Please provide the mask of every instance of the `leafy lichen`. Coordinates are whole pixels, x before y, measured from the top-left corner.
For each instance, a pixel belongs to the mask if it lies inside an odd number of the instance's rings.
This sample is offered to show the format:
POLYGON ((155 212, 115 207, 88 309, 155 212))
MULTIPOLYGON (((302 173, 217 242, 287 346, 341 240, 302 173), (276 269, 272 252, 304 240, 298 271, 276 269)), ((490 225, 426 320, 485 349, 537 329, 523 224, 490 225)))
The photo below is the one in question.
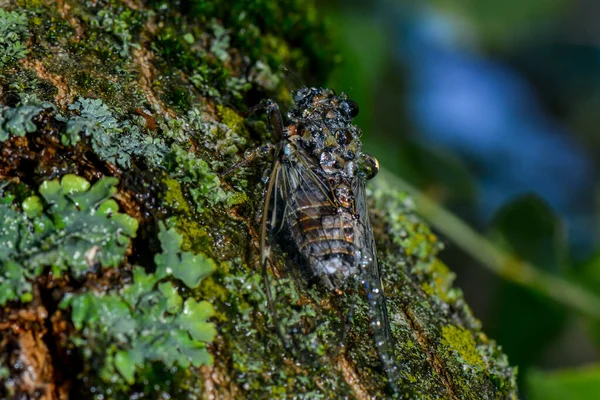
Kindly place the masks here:
POLYGON ((14 108, 0 105, 0 142, 6 141, 10 135, 19 136, 24 136, 28 133, 35 132, 37 128, 33 120, 36 117, 46 108, 50 108, 51 104, 45 103, 42 107, 27 105, 14 108))
POLYGON ((40 196, 30 196, 22 202, 20 212, 15 204, 0 202, 0 219, 4 222, 0 227, 0 305, 4 305, 7 301, 24 300, 30 299, 31 281, 43 273, 46 267, 51 267, 53 276, 58 278, 65 272, 76 278, 81 278, 86 272, 94 270, 97 266, 108 267, 117 267, 123 260, 131 239, 135 237, 138 225, 136 220, 118 212, 118 205, 111 197, 115 192, 116 178, 102 178, 92 186, 85 179, 72 175, 66 175, 60 180, 45 181, 39 188, 40 196))
POLYGON ((80 139, 80 135, 89 136, 91 141, 92 147, 101 159, 126 168, 130 167, 133 157, 142 157, 149 165, 154 166, 160 165, 167 152, 167 148, 161 139, 156 139, 140 130, 138 126, 128 120, 119 122, 107 106, 99 99, 92 99, 80 98, 68 108, 80 114, 68 119, 66 131, 62 141, 66 144, 76 144, 80 139))
POLYGON ((27 39, 29 33, 28 28, 28 20, 25 13, 14 11, 10 12, 0 7, 0 68, 11 64, 27 55, 28 50, 26 46, 23 42, 27 39))
POLYGON ((74 337, 73 344, 87 351, 82 352, 91 370, 96 370, 103 381, 110 384, 119 391, 126 390, 127 386, 146 379, 144 365, 158 361, 168 368, 174 367, 181 368, 211 364, 213 360, 205 345, 215 338, 216 330, 213 324, 206 321, 215 314, 210 303, 189 298, 184 300, 177 287, 169 278, 178 279, 191 289, 197 287, 201 280, 213 272, 216 267, 213 261, 200 254, 194 254, 179 251, 182 239, 173 229, 167 230, 161 223, 159 237, 163 251, 155 256, 157 267, 156 273, 147 273, 140 266, 133 269, 133 281, 121 288, 105 293, 86 292, 67 296, 59 306, 65 309, 70 308, 73 322, 76 329, 82 332, 81 336, 74 337))
POLYGON ((134 32, 138 31, 140 27, 142 19, 139 11, 129 9, 117 10, 106 8, 100 10, 95 18, 91 19, 91 25, 93 28, 100 29, 111 34, 112 37, 104 36, 108 39, 113 39, 107 44, 118 53, 122 57, 128 57, 132 48, 140 48, 139 44, 133 41, 134 32))
POLYGON ((227 202, 233 195, 224 191, 221 187, 219 178, 210 168, 207 162, 187 151, 177 145, 173 145, 169 156, 171 162, 168 169, 174 177, 186 186, 196 205, 197 212, 203 212, 207 206, 213 206, 220 202, 227 202))

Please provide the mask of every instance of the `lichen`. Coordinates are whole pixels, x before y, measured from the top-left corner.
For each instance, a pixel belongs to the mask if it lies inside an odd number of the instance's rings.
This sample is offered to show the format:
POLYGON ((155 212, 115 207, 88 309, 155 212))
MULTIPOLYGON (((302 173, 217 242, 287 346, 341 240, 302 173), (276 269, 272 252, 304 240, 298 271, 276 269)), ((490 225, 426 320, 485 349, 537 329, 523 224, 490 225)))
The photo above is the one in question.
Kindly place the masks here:
POLYGON ((429 228, 415 212, 414 204, 406 194, 398 192, 385 176, 376 180, 370 185, 369 196, 374 204, 374 219, 386 225, 389 236, 384 236, 383 246, 379 246, 383 278, 387 294, 393 333, 396 338, 396 350, 411 367, 409 371, 401 367, 399 373, 406 382, 414 382, 414 386, 407 384, 406 390, 413 391, 411 396, 417 398, 442 391, 451 390, 459 397, 476 398, 483 391, 490 391, 495 398, 516 398, 516 369, 511 366, 499 347, 482 333, 480 322, 474 318, 459 289, 453 286, 454 274, 435 256, 442 247, 429 228), (441 379, 426 379, 428 369, 438 376, 441 367, 452 381, 444 383, 441 379), (419 357, 423 350, 429 352, 429 361, 422 364, 419 357))
POLYGON ((187 188, 196 206, 196 211, 203 212, 207 206, 213 206, 220 202, 227 202, 233 195, 224 191, 221 187, 220 180, 216 174, 212 172, 207 162, 177 145, 173 145, 169 157, 169 162, 168 171, 187 188))
POLYGON ((7 66, 26 56, 29 51, 24 43, 29 34, 28 27, 28 19, 25 13, 14 11, 10 12, 0 7, 0 68, 7 66))
POLYGON ((67 127, 63 139, 64 145, 74 145, 80 140, 80 136, 89 137, 93 148, 97 155, 102 159, 125 168, 129 168, 134 157, 143 158, 148 165, 155 167, 161 165, 168 151, 166 146, 160 138, 154 138, 141 130, 138 126, 127 119, 119 122, 107 106, 99 99, 93 99, 79 98, 76 102, 70 105, 69 109, 75 111, 80 114, 67 119, 67 127))
POLYGON ((14 108, 0 105, 0 142, 6 141, 10 135, 18 136, 22 137, 29 133, 35 132, 37 128, 33 120, 36 117, 46 108, 50 108, 52 104, 44 103, 41 107, 30 105, 26 105, 14 108))
POLYGON ((111 197, 116 191, 115 186, 118 181, 114 178, 103 178, 91 186, 85 179, 72 175, 66 175, 60 180, 45 181, 39 188, 39 195, 30 196, 22 202, 20 212, 17 205, 7 202, 0 203, 0 218, 3 222, 0 229, 0 305, 4 305, 9 301, 30 299, 31 282, 43 273, 46 267, 51 267, 53 278, 58 278, 66 272, 76 279, 81 279, 86 272, 94 270, 97 266, 106 267, 117 267, 123 260, 131 239, 135 237, 138 225, 136 220, 118 212, 118 205, 111 197))
POLYGON ((111 36, 104 36, 114 40, 109 42, 109 46, 116 51, 122 57, 128 57, 132 48, 140 48, 139 44, 133 41, 134 32, 139 31, 143 18, 139 11, 128 9, 117 10, 108 8, 104 8, 99 11, 95 18, 91 19, 91 27, 102 30, 111 34, 111 36))
POLYGON ((185 369, 192 365, 196 367, 211 364, 213 360, 205 345, 214 339, 216 332, 214 325, 206 321, 215 314, 210 303, 189 298, 184 300, 176 284, 167 278, 175 278, 191 289, 197 287, 201 280, 213 272, 216 267, 213 261, 200 254, 179 251, 182 239, 173 229, 167 229, 161 223, 159 235, 162 251, 155 256, 157 268, 155 273, 146 273, 142 267, 134 267, 132 283, 106 293, 89 292, 69 295, 61 302, 60 307, 71 310, 71 318, 76 329, 82 334, 72 339, 74 345, 82 349, 89 369, 94 370, 105 383, 111 385, 116 392, 127 391, 127 386, 148 379, 144 366, 154 362, 160 362, 167 368, 185 369))

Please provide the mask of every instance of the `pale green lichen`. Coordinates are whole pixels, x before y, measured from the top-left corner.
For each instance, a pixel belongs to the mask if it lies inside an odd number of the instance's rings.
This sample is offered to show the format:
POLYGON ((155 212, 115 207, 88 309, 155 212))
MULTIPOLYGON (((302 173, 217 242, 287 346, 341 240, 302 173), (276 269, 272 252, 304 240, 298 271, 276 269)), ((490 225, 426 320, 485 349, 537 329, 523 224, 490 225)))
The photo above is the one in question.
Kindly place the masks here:
POLYGON ((388 298, 388 304, 393 334, 396 338, 396 354, 402 354, 404 362, 413 367, 408 370, 400 368, 399 373, 406 382, 415 382, 414 386, 406 384, 406 391, 414 387, 414 392, 408 397, 427 398, 427 393, 438 393, 444 390, 443 382, 438 379, 423 379, 426 370, 433 368, 428 362, 422 363, 422 351, 430 351, 443 363, 445 371, 452 377, 453 390, 461 398, 476 398, 483 390, 496 398, 516 398, 516 369, 510 366, 500 347, 481 332, 481 323, 474 318, 459 289, 453 286, 454 274, 435 256, 442 247, 432 231, 415 212, 415 206, 409 196, 398 191, 385 176, 371 183, 367 196, 374 202, 374 222, 385 224, 389 236, 383 236, 384 247, 378 246, 383 276, 388 298), (408 346, 409 338, 415 338, 415 326, 420 337, 426 339, 428 343, 438 343, 423 350, 423 343, 417 342, 418 346, 408 346))
POLYGON ((203 212, 207 206, 213 206, 220 202, 227 203, 230 198, 232 198, 232 194, 224 191, 220 186, 220 181, 217 175, 213 172, 205 161, 199 158, 177 145, 173 145, 169 157, 170 163, 168 170, 177 180, 186 186, 195 204, 197 212, 203 212))
POLYGON ((6 141, 11 135, 23 137, 28 133, 36 132, 37 128, 33 120, 36 117, 45 109, 48 109, 54 107, 48 103, 43 103, 42 106, 26 105, 14 108, 0 105, 0 142, 6 141))
MULTIPOLYGON (((111 9, 101 9, 95 18, 91 19, 91 27, 109 32, 114 39, 109 42, 109 46, 118 52, 121 57, 128 57, 132 48, 140 48, 139 44, 133 42, 134 31, 138 30, 141 25, 140 11, 125 9, 121 12, 117 12, 111 9)), ((105 36, 107 40, 110 36, 105 36)))
POLYGON ((125 168, 129 167, 134 157, 143 158, 151 166, 160 166, 168 151, 166 146, 160 138, 154 138, 141 130, 138 126, 127 120, 120 122, 100 99, 93 99, 79 98, 76 102, 70 105, 69 109, 79 114, 68 119, 66 131, 62 139, 64 144, 76 144, 80 139, 81 135, 89 137, 95 153, 102 159, 125 168))
POLYGON ((214 325, 206 321, 215 314, 212 305, 204 300, 199 302, 192 298, 184 299, 173 282, 167 279, 178 279, 191 289, 196 288, 202 279, 211 274, 216 268, 215 262, 200 254, 193 254, 179 250, 183 238, 172 229, 167 229, 161 223, 159 237, 163 251, 155 256, 157 268, 155 273, 147 273, 140 266, 133 269, 133 283, 101 295, 91 292, 69 295, 61 302, 60 307, 64 309, 70 308, 74 327, 81 332, 81 336, 72 338, 76 346, 87 350, 82 352, 87 362, 87 368, 96 371, 105 383, 110 383, 115 391, 126 390, 127 385, 146 380, 144 365, 158 361, 168 368, 175 367, 182 369, 189 367, 211 364, 213 360, 205 345, 212 341, 217 333, 214 325))
POLYGON ((3 223, 0 227, 0 306, 9 301, 30 299, 31 282, 43 272, 46 267, 51 267, 53 277, 60 277, 66 270, 76 279, 80 278, 87 272, 99 266, 106 267, 116 267, 124 260, 131 238, 135 237, 138 225, 136 220, 118 212, 118 205, 111 197, 115 192, 116 178, 102 178, 90 188, 89 183, 82 178, 72 175, 66 175, 60 180, 45 181, 39 188, 40 197, 36 195, 28 197, 21 204, 22 211, 18 210, 17 205, 7 202, 0 203, 0 219, 3 223))
POLYGON ((24 42, 27 38, 29 34, 27 25, 28 21, 25 13, 15 11, 11 12, 4 9, 0 8, 0 68, 11 64, 27 55, 28 50, 24 42))
POLYGON ((340 398, 349 395, 350 391, 343 379, 337 374, 331 354, 339 350, 339 341, 342 335, 338 315, 330 310, 324 310, 314 302, 305 300, 292 279, 273 279, 270 283, 278 320, 271 320, 261 275, 253 272, 245 272, 235 268, 229 270, 223 284, 227 290, 223 302, 226 307, 221 307, 224 321, 221 325, 221 334, 229 343, 233 374, 251 397, 265 398, 330 398, 325 393, 336 393, 340 398), (280 336, 276 335, 274 323, 279 325, 289 347, 286 351, 280 336), (287 355, 303 362, 294 366, 284 361, 287 355), (315 385, 314 376, 318 376, 319 383, 315 385), (303 372, 298 373, 297 367, 302 368, 303 372), (306 326, 305 321, 310 321, 310 327, 306 326))

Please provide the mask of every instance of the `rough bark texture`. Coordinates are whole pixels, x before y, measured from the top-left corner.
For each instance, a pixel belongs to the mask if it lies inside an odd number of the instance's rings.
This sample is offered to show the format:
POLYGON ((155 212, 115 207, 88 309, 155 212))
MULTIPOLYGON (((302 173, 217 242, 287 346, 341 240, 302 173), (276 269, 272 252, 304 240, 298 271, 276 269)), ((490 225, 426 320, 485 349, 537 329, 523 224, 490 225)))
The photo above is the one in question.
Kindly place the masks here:
MULTIPOLYGON (((299 0, 205 1, 30 0, 0 1, 0 273, 0 397, 20 399, 215 398, 392 398, 371 337, 363 293, 350 290, 341 296, 302 286, 285 277, 285 254, 277 254, 278 278, 272 277, 281 325, 295 328, 296 352, 285 351, 268 315, 259 267, 257 211, 262 201, 262 175, 268 163, 260 162, 221 181, 217 175, 239 160, 243 150, 270 140, 260 112, 248 119, 241 112, 266 97, 287 104, 289 86, 279 70, 283 64, 298 72, 305 83, 320 83, 332 62, 325 34, 313 5, 299 0), (342 324, 352 302, 357 308, 343 351, 339 352, 342 324)), ((495 399, 516 398, 515 372, 496 344, 482 333, 458 289, 452 287, 453 274, 435 257, 442 245, 412 211, 410 199, 377 180, 368 191, 401 377, 399 398, 495 399)))

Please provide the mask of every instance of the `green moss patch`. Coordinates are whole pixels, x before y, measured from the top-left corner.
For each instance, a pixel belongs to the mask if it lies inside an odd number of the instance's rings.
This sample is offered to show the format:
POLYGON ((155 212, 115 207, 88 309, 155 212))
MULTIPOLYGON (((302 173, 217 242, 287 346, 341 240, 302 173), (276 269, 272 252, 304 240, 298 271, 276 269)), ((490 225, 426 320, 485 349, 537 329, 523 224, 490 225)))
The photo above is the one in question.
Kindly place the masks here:
POLYGON ((446 346, 460 357, 462 361, 474 368, 480 369, 484 369, 485 367, 483 360, 477 350, 476 343, 471 332, 461 327, 451 325, 442 327, 442 344, 446 346))

